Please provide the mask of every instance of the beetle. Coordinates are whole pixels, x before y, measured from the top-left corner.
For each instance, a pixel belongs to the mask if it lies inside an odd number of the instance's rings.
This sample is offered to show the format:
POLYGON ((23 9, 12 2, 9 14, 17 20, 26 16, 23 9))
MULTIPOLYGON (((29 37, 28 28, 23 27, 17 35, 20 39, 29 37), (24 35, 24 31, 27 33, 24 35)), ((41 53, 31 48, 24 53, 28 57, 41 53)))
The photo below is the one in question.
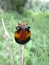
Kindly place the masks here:
POLYGON ((26 22, 21 22, 20 24, 19 22, 16 28, 16 32, 15 30, 14 35, 15 40, 18 44, 22 44, 23 45, 27 43, 30 39, 31 35, 30 28, 26 22))

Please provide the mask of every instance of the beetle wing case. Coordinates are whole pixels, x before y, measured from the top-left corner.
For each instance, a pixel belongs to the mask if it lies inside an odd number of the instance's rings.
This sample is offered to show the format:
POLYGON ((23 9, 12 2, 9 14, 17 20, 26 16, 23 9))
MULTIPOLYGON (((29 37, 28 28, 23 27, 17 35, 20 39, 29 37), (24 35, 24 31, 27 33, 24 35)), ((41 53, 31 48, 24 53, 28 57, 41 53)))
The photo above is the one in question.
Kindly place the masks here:
POLYGON ((20 25, 15 28, 18 30, 15 31, 14 36, 15 40, 18 44, 22 44, 23 45, 27 43, 30 39, 31 35, 29 28, 30 28, 27 24, 26 26, 26 22, 24 26, 24 22, 22 26, 22 24, 23 23, 19 24, 20 25))

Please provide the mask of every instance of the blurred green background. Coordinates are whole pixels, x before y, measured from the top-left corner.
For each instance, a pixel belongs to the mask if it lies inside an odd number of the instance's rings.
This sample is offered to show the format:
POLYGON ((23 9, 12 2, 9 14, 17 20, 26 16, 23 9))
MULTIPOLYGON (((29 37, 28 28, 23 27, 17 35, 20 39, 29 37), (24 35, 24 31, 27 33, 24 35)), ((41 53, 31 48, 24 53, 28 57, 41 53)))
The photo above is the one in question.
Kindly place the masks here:
POLYGON ((3 35, 4 31, 3 33, 3 28, 1 19, 4 18, 5 22, 5 25, 9 33, 10 37, 10 39, 9 40, 13 55, 14 59, 15 65, 19 65, 19 60, 18 62, 19 57, 18 52, 18 47, 17 43, 13 41, 14 35, 15 29, 16 31, 15 27, 17 26, 18 22, 20 22, 24 21, 28 23, 28 24, 31 28, 30 29, 31 33, 31 37, 30 41, 26 44, 24 51, 24 65, 49 65, 49 0, 47 1, 48 0, 43 1, 45 0, 0 0, 0 65, 11 65, 12 61, 11 63, 11 59, 9 55, 8 48, 8 44, 4 37, 4 33, 3 35))

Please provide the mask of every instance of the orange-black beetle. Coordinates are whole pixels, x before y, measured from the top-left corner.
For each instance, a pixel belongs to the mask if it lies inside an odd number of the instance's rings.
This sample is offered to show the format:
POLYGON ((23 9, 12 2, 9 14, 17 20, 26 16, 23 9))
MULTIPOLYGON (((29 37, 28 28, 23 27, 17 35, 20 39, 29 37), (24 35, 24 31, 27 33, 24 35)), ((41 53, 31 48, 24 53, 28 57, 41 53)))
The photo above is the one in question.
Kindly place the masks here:
POLYGON ((19 44, 22 44, 23 45, 27 43, 30 39, 31 33, 30 32, 30 28, 25 22, 21 22, 21 24, 20 22, 16 28, 16 30, 14 34, 15 41, 19 44))

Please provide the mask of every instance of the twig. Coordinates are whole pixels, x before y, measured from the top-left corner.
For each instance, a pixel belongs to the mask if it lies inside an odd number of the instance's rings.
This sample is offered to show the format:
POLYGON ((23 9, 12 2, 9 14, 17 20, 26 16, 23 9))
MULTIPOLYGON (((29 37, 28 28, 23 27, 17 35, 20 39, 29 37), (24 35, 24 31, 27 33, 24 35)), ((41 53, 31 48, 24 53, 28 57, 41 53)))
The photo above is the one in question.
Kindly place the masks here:
POLYGON ((20 65, 24 65, 24 46, 20 45, 19 46, 19 57, 20 65))
POLYGON ((6 28, 4 23, 4 19, 2 17, 2 21, 4 33, 5 38, 8 44, 8 48, 11 59, 12 65, 14 65, 14 61, 12 51, 10 45, 9 38, 9 34, 6 28))
POLYGON ((23 44, 22 51, 22 65, 24 65, 24 46, 23 44))
POLYGON ((11 59, 12 63, 12 65, 14 65, 14 60, 12 52, 10 45, 10 42, 8 40, 8 48, 11 59))

